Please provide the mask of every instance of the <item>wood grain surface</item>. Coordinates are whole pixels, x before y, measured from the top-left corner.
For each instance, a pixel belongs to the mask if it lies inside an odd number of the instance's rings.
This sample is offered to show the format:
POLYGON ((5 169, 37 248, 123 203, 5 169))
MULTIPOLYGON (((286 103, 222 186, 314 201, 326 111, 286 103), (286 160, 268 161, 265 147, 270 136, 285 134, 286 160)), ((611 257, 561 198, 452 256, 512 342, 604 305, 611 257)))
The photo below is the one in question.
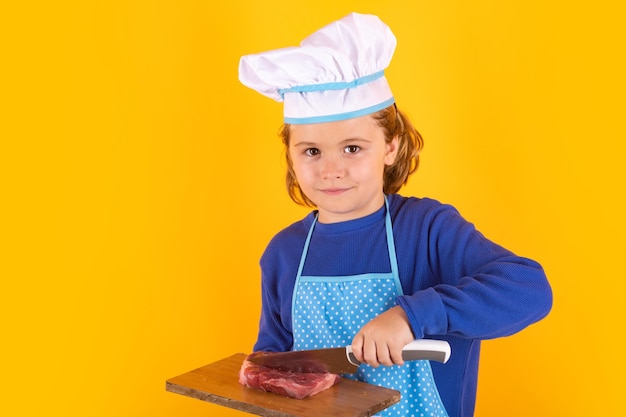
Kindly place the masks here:
POLYGON ((238 380, 239 370, 246 355, 240 352, 229 357, 172 378, 166 381, 166 390, 175 393, 261 416, 276 417, 317 417, 322 416, 345 417, 365 417, 370 416, 400 401, 399 391, 350 380, 344 378, 335 386, 314 396, 299 400, 255 390, 242 386, 238 380))

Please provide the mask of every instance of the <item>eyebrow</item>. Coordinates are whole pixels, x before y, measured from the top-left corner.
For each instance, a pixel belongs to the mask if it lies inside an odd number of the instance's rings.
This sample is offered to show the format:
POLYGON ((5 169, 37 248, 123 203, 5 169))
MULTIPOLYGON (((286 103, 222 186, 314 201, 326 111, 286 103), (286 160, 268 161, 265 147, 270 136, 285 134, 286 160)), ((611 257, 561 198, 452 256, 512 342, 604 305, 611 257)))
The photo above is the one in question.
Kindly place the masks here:
MULTIPOLYGON (((346 145, 351 143, 360 142, 362 142, 360 143, 367 142, 368 143, 372 141, 361 137, 351 137, 353 138, 348 138, 340 141, 338 145, 346 145)), ((317 142, 309 141, 303 141, 299 142, 295 142, 292 146, 297 147, 315 147, 319 145, 317 142)))

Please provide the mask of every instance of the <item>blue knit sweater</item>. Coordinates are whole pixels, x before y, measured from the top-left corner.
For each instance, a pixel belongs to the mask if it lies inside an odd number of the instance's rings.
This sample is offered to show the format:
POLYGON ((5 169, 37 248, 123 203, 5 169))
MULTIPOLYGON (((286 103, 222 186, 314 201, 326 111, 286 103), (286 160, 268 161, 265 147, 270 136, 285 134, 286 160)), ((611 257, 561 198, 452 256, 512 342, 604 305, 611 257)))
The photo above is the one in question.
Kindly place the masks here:
MULTIPOLYGON (((473 415, 476 393, 480 340, 510 335, 545 317, 552 307, 552 292, 543 270, 537 262, 516 255, 484 237, 452 207, 427 198, 412 198, 389 194, 388 198, 391 215, 401 283, 404 295, 398 297, 397 302, 406 312, 416 338, 434 338, 448 340, 453 354, 447 364, 431 363, 439 392, 450 417, 469 417, 473 415)), ((292 349, 292 296, 298 265, 308 231, 315 216, 313 211, 303 219, 282 230, 270 242, 261 258, 262 282, 262 309, 258 338, 254 351, 287 351, 292 349)), ((316 224, 302 275, 351 275, 391 271, 385 236, 385 206, 376 212, 360 219, 331 224, 316 224)))

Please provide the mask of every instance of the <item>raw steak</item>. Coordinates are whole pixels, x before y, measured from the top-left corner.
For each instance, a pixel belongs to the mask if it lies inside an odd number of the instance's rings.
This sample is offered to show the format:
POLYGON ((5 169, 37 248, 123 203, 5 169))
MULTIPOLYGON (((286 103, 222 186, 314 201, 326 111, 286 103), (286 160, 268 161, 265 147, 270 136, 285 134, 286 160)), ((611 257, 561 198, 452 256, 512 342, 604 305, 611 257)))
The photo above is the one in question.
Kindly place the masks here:
POLYGON ((254 364, 246 359, 255 356, 273 354, 269 352, 256 352, 249 355, 244 361, 239 373, 239 383, 251 388, 294 398, 299 399, 305 398, 314 395, 331 387, 340 381, 341 377, 337 374, 325 373, 304 373, 289 371, 281 371, 266 367, 254 364))

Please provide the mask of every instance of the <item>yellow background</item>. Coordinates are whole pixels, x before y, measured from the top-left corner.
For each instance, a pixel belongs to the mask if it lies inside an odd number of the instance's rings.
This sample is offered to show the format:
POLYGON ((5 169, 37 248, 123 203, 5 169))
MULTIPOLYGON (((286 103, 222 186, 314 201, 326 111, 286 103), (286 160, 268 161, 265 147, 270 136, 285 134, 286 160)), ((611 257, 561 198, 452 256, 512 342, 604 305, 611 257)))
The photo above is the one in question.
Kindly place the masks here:
POLYGON ((290 202, 283 187, 283 153, 276 135, 282 116, 282 106, 242 86, 236 77, 239 56, 293 44, 323 25, 352 11, 378 14, 396 34, 400 43, 387 74, 399 106, 410 115, 426 141, 420 170, 401 193, 435 198, 454 205, 488 237, 544 264, 555 293, 554 309, 547 318, 512 337, 484 342, 476 416, 614 416, 626 413, 623 397, 625 364, 620 336, 624 329, 624 140, 624 11, 619 1, 519 1, 257 1, 64 1, 7 3, 0 7, 1 110, 0 114, 1 256, 0 320, 3 344, 0 415, 125 416, 237 416, 245 414, 164 391, 166 379, 239 352, 249 352, 255 339, 260 302, 258 259, 271 235, 308 212, 290 202))

